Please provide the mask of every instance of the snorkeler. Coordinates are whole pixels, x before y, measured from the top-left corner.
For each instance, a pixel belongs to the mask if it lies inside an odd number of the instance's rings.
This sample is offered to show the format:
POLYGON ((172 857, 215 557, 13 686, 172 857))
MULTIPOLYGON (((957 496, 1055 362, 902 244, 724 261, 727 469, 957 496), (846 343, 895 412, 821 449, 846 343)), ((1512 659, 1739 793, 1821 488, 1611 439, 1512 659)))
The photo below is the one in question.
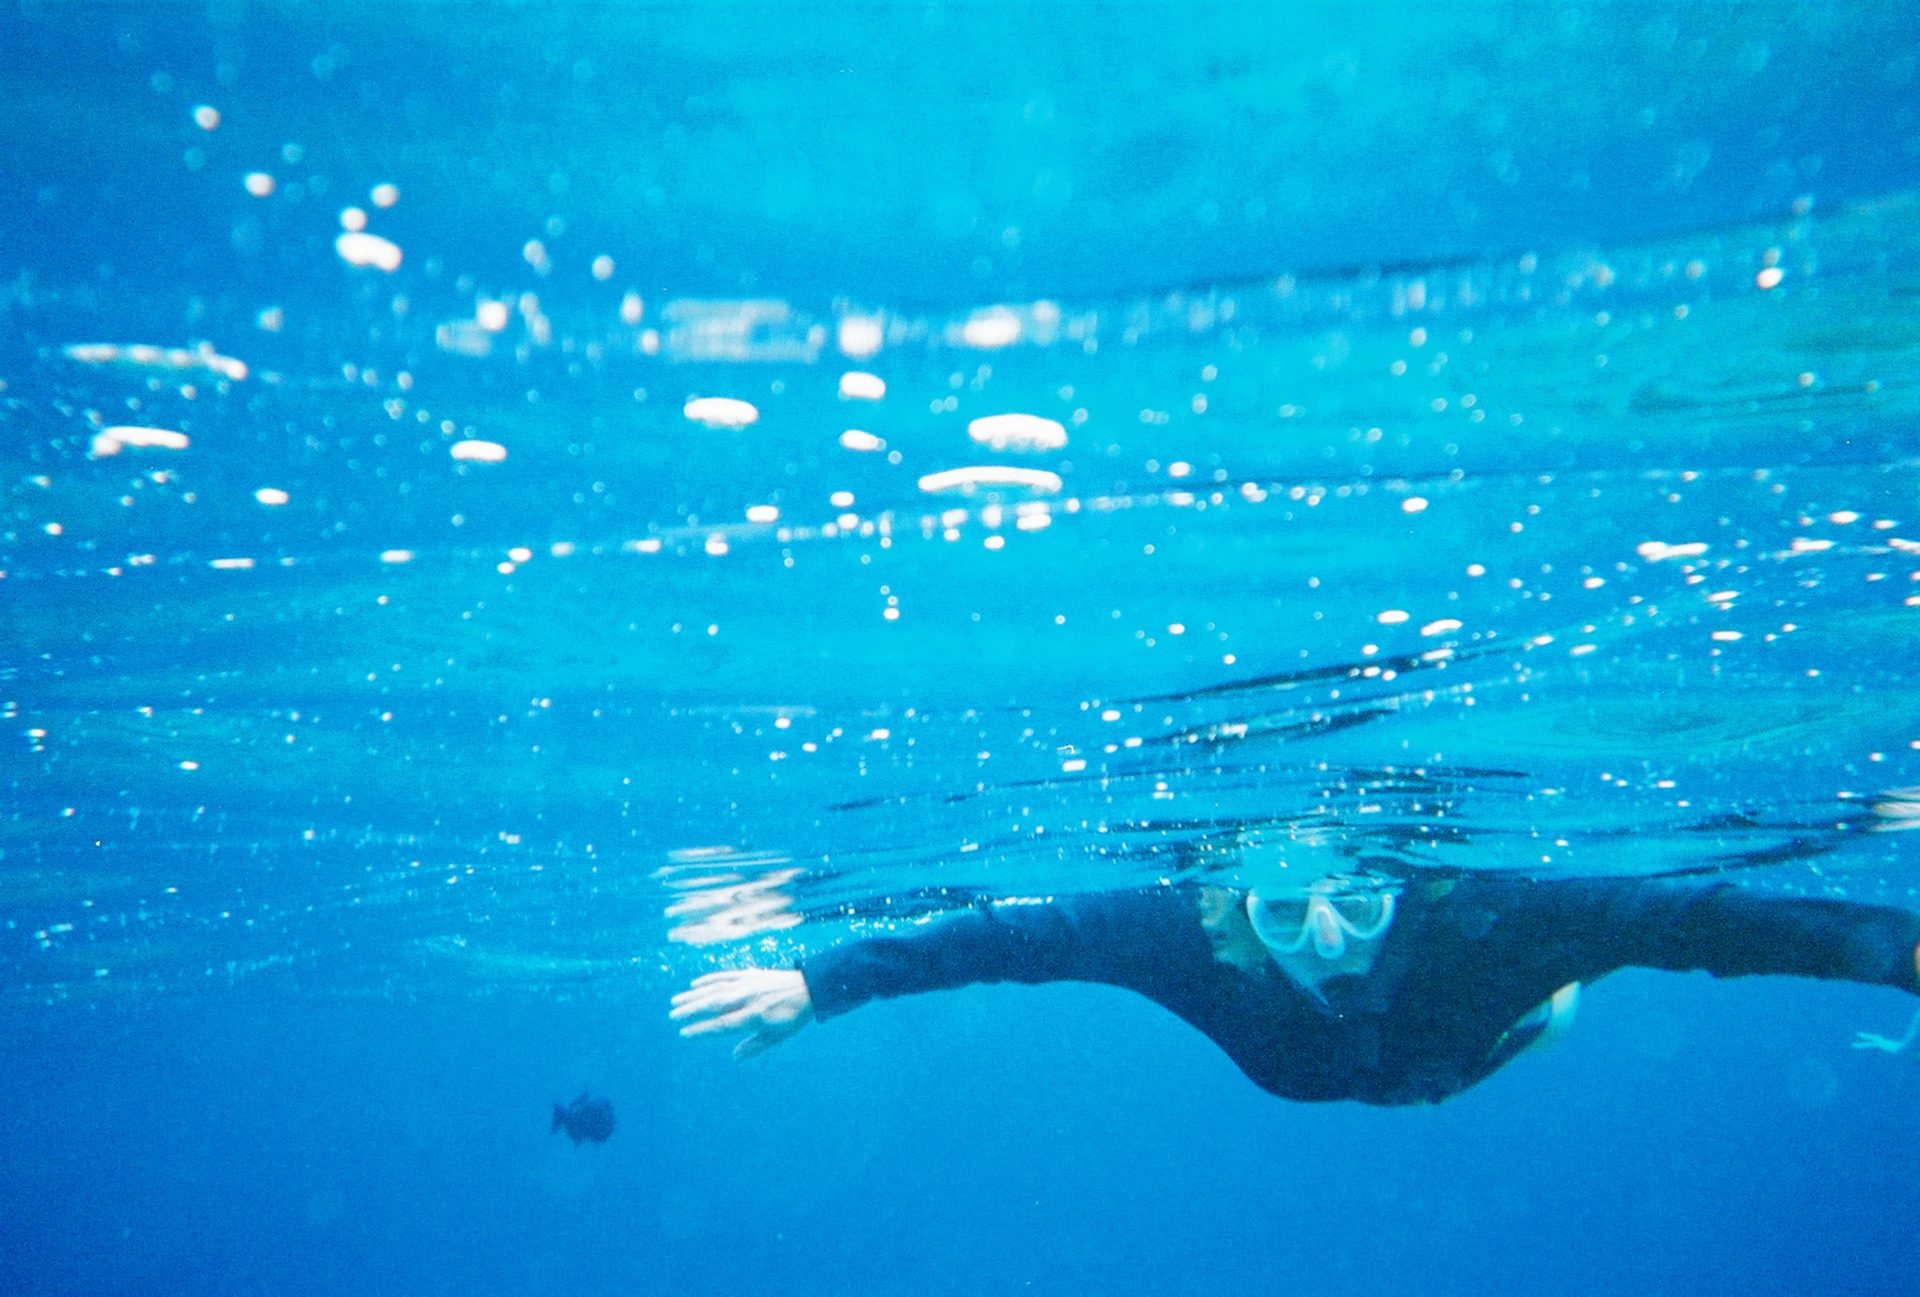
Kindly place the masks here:
POLYGON ((1728 881, 1592 879, 1544 881, 1470 876, 1444 880, 1330 879, 1280 898, 1216 886, 1174 887, 987 906, 907 933, 860 939, 809 957, 798 968, 748 968, 704 975, 673 1000, 683 1036, 743 1030, 735 1057, 748 1057, 790 1037, 809 1022, 839 1016, 871 1000, 982 983, 1100 982, 1138 991, 1205 1033, 1257 1084, 1282 1098, 1394 1104, 1438 1102, 1484 1079, 1568 1022, 1580 985, 1623 967, 1706 971, 1718 977, 1777 974, 1878 984, 1920 995, 1920 913, 1830 899, 1771 896, 1728 881))

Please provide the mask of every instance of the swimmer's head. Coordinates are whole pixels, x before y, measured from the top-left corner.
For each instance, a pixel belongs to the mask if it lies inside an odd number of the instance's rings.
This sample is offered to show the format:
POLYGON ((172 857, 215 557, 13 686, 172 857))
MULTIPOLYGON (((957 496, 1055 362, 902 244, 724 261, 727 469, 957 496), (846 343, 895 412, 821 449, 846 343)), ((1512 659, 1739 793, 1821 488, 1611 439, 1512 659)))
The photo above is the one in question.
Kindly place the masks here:
POLYGON ((1363 975, 1370 971, 1395 917, 1395 891, 1376 882, 1357 882, 1351 878, 1328 877, 1303 890, 1272 897, 1254 891, 1244 901, 1248 924, 1262 948, 1290 977, 1317 994, 1322 982, 1334 977, 1363 975))
POLYGON ((1251 973, 1274 964, 1311 990, 1332 976, 1363 974, 1370 970, 1395 914, 1395 895, 1390 889, 1355 885, 1352 880, 1329 878, 1303 891, 1275 897, 1216 886, 1201 887, 1196 900, 1200 921, 1216 960, 1251 973))

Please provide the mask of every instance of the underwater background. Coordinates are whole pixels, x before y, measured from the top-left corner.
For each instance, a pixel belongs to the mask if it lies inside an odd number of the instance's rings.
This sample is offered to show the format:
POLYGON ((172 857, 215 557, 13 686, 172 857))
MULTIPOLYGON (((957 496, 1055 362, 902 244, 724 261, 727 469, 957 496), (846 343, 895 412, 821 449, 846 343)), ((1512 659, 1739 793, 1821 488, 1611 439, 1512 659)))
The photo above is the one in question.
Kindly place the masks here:
POLYGON ((1255 845, 1230 872, 1387 858, 1407 868, 1540 874, 1733 870, 1756 886, 1920 907, 1920 168, 1920 13, 1903 4, 1494 3, 1207 6, 7 3, 0 31, 0 1291, 11 1293, 1920 1292, 1920 1066, 1850 1044, 1859 1029, 1899 1036, 1913 1000, 1865 987, 1625 973, 1589 990, 1571 1035, 1438 1108, 1279 1103, 1178 1020, 1107 987, 988 988, 876 1005, 745 1064, 675 1034, 666 1003, 691 978, 999 898, 1125 887, 1169 878, 1194 842, 1255 845), (548 1119, 585 1086, 618 1110, 613 1138, 575 1147, 548 1119))

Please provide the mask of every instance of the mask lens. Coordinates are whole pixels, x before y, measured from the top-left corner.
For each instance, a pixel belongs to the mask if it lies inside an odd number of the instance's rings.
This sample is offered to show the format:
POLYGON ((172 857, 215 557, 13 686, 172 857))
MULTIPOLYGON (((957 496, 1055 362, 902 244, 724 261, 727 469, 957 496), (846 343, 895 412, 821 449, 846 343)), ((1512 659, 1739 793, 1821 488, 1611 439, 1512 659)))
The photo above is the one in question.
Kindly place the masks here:
POLYGON ((1249 895, 1246 908, 1256 936, 1270 952, 1280 955, 1293 955, 1310 947, 1324 959, 1333 960, 1343 955, 1350 940, 1365 942, 1381 938, 1392 922, 1395 900, 1391 892, 1357 891, 1332 895, 1317 893, 1302 897, 1265 898, 1249 895))
POLYGON ((1284 898, 1272 900, 1249 896, 1247 910, 1256 935, 1269 951, 1285 954, 1296 953, 1305 947, 1310 939, 1308 905, 1305 898, 1284 898))
POLYGON ((1386 893, 1353 893, 1330 898, 1330 905, 1348 934, 1358 939, 1369 940, 1381 935, 1391 918, 1392 912, 1392 897, 1386 893))

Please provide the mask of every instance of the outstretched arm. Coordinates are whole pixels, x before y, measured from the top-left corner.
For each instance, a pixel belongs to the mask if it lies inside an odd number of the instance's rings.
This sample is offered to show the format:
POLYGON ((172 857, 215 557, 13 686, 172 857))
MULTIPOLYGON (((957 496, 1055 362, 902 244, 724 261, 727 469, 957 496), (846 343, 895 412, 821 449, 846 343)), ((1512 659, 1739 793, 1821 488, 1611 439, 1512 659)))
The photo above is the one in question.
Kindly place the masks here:
POLYGON ((683 1023, 683 1037, 738 1030, 749 1033, 735 1049, 735 1058, 747 1058, 789 1038, 812 1020, 837 1016, 872 1000, 988 982, 1100 981, 1127 987, 1166 1000, 1199 969, 1215 967, 1189 898, 1166 888, 1149 891, 1081 896, 1046 902, 1000 904, 897 934, 855 940, 814 955, 796 969, 742 969, 704 975, 675 997, 670 1017, 683 1023))
POLYGON ((1728 881, 1591 880, 1549 884, 1536 888, 1527 909, 1545 905, 1562 944, 1579 947, 1595 973, 1630 965, 1672 970, 1703 970, 1720 977, 1775 974, 1879 984, 1920 995, 1920 913, 1830 898, 1775 894, 1728 881))
POLYGON ((802 967, 816 1012, 823 1021, 873 1000, 984 983, 1103 982, 1160 998, 1167 981, 1181 979, 1196 964, 1212 967, 1211 956, 1191 901, 1185 894, 1163 888, 1142 891, 1083 895, 1042 902, 1004 902, 903 933, 846 943, 806 959, 802 967))

